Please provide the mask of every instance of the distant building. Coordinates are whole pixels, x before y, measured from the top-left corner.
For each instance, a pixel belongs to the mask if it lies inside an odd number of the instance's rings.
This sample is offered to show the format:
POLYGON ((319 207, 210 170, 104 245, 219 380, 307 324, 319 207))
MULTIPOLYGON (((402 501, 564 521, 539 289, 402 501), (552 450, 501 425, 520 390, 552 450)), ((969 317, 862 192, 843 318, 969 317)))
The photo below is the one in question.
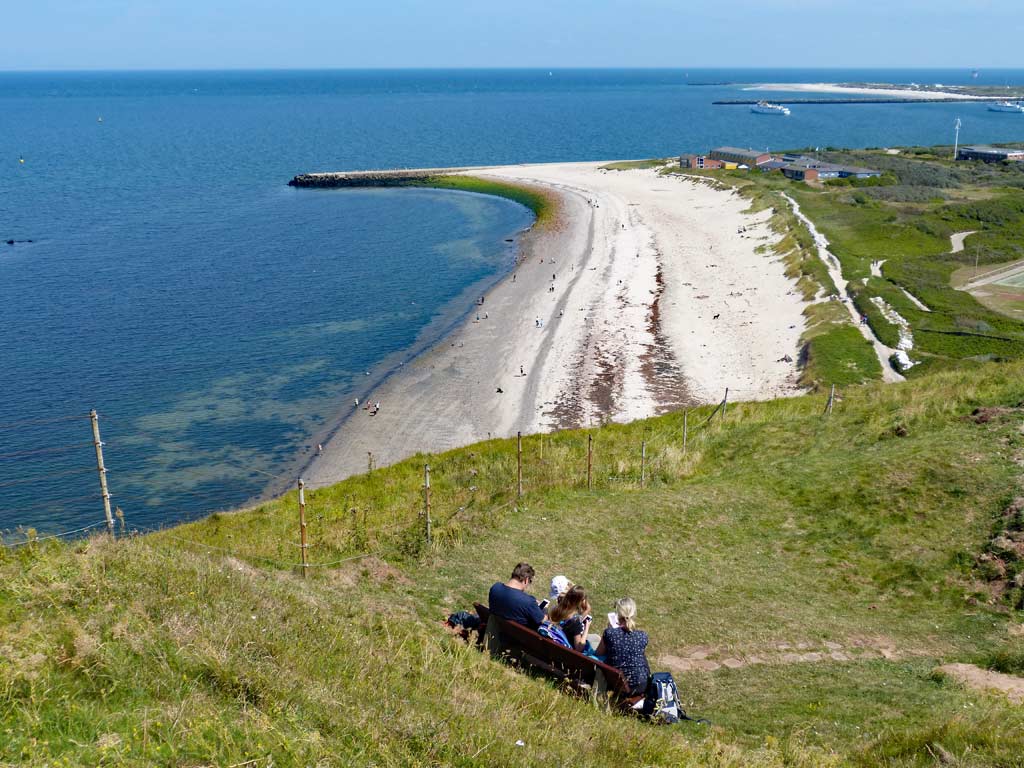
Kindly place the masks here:
POLYGON ((725 146, 713 149, 708 155, 712 159, 734 163, 738 166, 745 165, 749 168, 757 167, 764 163, 768 162, 772 159, 771 155, 767 153, 725 146))
POLYGON ((818 169, 796 164, 785 164, 780 169, 781 173, 791 179, 801 181, 809 181, 819 179, 819 174, 818 169))
POLYGON ((711 159, 704 155, 687 154, 680 156, 680 168, 703 169, 719 169, 723 167, 722 161, 711 159))
POLYGON ((967 146, 958 148, 956 160, 979 160, 987 163, 994 162, 1014 161, 1019 162, 1024 161, 1024 149, 999 148, 988 146, 967 146))
MULTIPOLYGON (((866 168, 829 163, 808 156, 787 154, 782 157, 779 169, 784 171, 785 168, 797 166, 818 171, 816 178, 826 179, 835 178, 865 178, 878 177, 882 175, 881 171, 866 168)), ((773 161, 765 165, 775 166, 778 161, 773 161)))

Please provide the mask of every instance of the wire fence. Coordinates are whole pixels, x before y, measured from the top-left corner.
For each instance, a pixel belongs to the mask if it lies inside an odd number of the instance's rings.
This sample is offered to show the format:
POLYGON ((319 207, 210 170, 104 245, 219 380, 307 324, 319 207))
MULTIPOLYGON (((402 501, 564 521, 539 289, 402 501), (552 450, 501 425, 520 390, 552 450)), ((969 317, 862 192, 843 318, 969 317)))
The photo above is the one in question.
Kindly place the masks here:
MULTIPOLYGON (((96 520, 69 530, 41 534, 25 527, 0 538, 0 547, 10 550, 58 539, 78 538, 104 528, 110 537, 147 535, 148 539, 265 564, 283 570, 298 570, 305 576, 310 569, 329 569, 376 555, 403 541, 434 548, 460 540, 460 526, 472 520, 487 520, 523 504, 524 495, 557 489, 633 486, 641 487, 685 473, 686 462, 713 427, 724 423, 745 392, 729 389, 711 410, 684 410, 678 429, 644 432, 638 445, 620 440, 596 462, 595 457, 606 445, 595 447, 594 432, 585 432, 585 454, 580 454, 582 433, 528 436, 533 450, 525 461, 521 433, 513 443, 514 465, 505 454, 490 471, 503 474, 487 478, 488 500, 480 500, 476 468, 442 466, 445 480, 442 515, 437 512, 436 486, 431 485, 431 464, 423 464, 423 482, 413 489, 391 493, 391 520, 377 513, 370 525, 367 509, 330 500, 332 518, 325 520, 318 490, 306 491, 298 479, 298 508, 278 507, 289 517, 294 537, 276 543, 278 551, 297 551, 298 557, 269 555, 264 551, 245 551, 187 536, 182 514, 172 515, 174 528, 146 525, 131 516, 140 509, 127 497, 112 508, 99 425, 99 416, 94 410, 90 414, 0 424, 0 429, 15 429, 27 424, 38 426, 77 420, 91 422, 93 441, 52 446, 53 450, 81 451, 91 466, 72 469, 48 477, 71 477, 96 473, 93 491, 36 505, 50 510, 63 504, 90 505, 96 520), (466 475, 461 485, 452 482, 453 475, 461 472, 466 475), (311 519, 314 535, 311 541, 306 537, 311 519), (565 469, 574 465, 580 470, 567 476, 565 469), (309 559, 310 550, 325 557, 309 559)), ((36 482, 37 477, 6 477, 9 468, 0 463, 0 488, 36 482)), ((229 465, 282 482, 290 471, 275 474, 228 461, 229 465)), ((826 418, 842 398, 832 386, 821 413, 826 418)), ((204 500, 204 491, 175 491, 177 497, 204 500)), ((40 456, 38 450, 6 452, 8 457, 40 456)), ((367 478, 375 472, 373 455, 369 457, 367 478)), ((205 518, 215 510, 195 514, 195 518, 205 518)))

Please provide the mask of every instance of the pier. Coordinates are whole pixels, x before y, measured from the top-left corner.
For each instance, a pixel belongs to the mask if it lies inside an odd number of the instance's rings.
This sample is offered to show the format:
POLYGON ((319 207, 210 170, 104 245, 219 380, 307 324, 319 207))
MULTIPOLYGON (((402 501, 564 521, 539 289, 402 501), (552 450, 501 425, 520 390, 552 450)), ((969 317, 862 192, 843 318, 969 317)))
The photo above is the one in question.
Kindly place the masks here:
POLYGON ((327 172, 299 174, 288 182, 288 186, 308 188, 339 188, 400 186, 422 181, 435 176, 474 170, 467 167, 451 167, 447 168, 405 169, 338 172, 327 172))

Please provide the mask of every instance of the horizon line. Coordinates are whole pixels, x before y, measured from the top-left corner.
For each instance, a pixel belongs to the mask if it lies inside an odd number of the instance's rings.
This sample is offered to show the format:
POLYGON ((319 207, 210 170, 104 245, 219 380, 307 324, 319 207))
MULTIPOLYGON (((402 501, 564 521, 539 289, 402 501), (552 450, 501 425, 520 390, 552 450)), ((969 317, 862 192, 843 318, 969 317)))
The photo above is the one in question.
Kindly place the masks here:
POLYGON ((122 67, 18 68, 10 69, 0 68, 0 74, 28 74, 104 73, 245 72, 313 72, 336 71, 340 72, 461 71, 560 71, 667 71, 678 72, 720 70, 743 71, 771 70, 838 71, 849 70, 872 71, 899 70, 936 71, 966 70, 971 71, 1024 71, 1024 65, 1015 67, 964 65, 937 66, 893 65, 882 66, 870 65, 757 65, 733 66, 727 65, 671 66, 463 66, 390 66, 368 67, 326 66, 278 66, 268 67, 246 66, 198 67, 122 67))

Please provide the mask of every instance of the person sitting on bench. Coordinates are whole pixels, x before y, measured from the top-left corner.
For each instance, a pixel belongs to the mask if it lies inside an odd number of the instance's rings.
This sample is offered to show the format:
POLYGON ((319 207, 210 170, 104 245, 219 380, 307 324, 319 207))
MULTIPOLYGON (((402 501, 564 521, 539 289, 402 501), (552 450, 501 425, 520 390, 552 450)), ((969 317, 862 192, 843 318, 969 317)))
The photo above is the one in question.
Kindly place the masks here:
POLYGON ((552 622, 559 625, 575 650, 583 653, 586 648, 587 631, 590 623, 586 619, 590 613, 590 606, 584 588, 578 585, 574 585, 558 598, 554 606, 549 608, 549 617, 552 622))
POLYGON ((615 624, 604 631, 596 654, 605 657, 605 662, 621 671, 627 682, 633 695, 644 695, 650 670, 645 652, 648 642, 648 634, 636 628, 636 604, 630 597, 618 599, 615 605, 615 611, 608 614, 609 622, 615 624))
POLYGON ((545 613, 536 600, 526 593, 534 581, 535 571, 528 563, 518 563, 513 570, 510 580, 504 583, 498 582, 491 587, 488 599, 490 612, 497 616, 523 625, 535 631, 546 618, 545 613))

